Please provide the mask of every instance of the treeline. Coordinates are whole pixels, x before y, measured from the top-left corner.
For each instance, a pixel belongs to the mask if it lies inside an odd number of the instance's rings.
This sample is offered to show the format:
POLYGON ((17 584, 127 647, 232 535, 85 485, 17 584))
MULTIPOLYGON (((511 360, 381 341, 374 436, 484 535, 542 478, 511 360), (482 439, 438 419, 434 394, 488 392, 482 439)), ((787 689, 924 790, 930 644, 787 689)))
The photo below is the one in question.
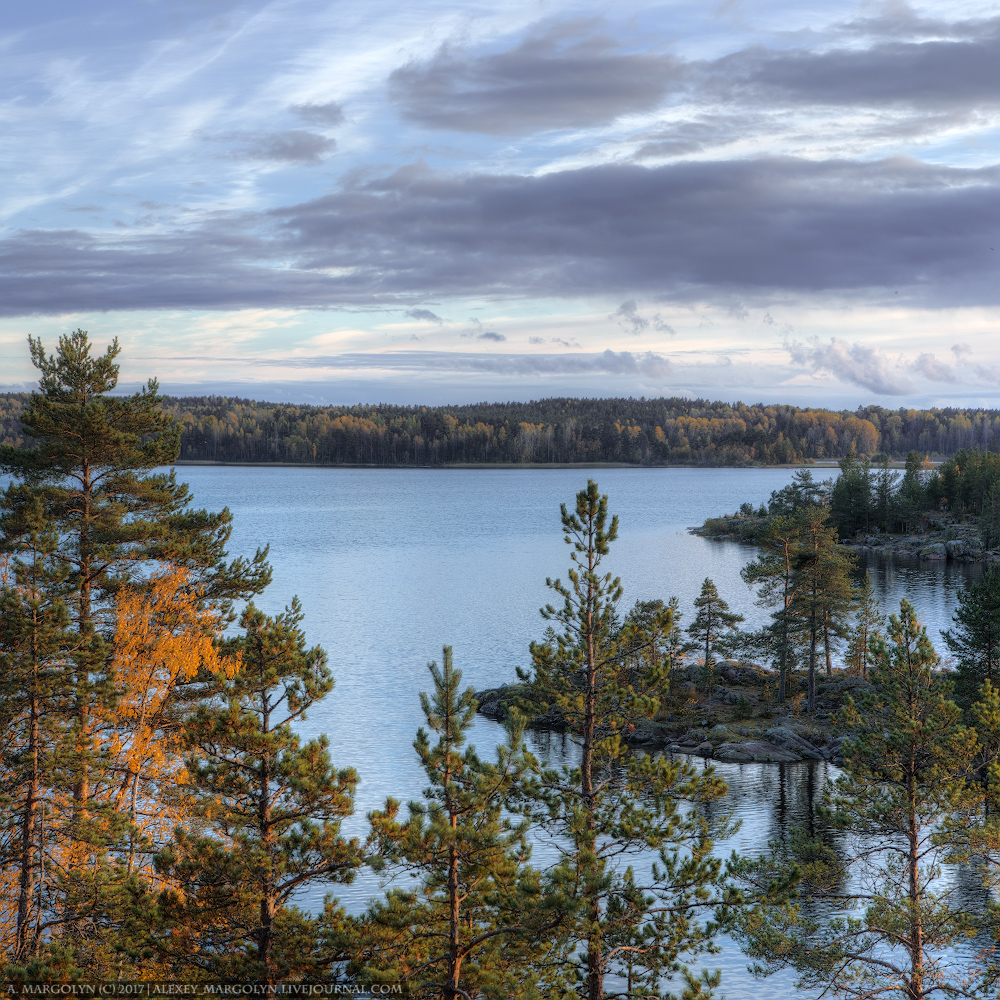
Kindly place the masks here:
MULTIPOLYGON (((181 461, 397 466, 460 463, 573 463, 686 464, 712 466, 790 463, 838 459, 849 453, 903 458, 909 451, 945 456, 962 449, 1000 452, 1000 411, 977 409, 891 410, 875 406, 861 407, 856 412, 682 399, 546 399, 524 403, 485 403, 454 407, 358 406, 309 406, 210 396, 163 399, 163 406, 181 427, 181 461)), ((30 443, 19 420, 29 394, 0 394, 0 442, 17 447, 30 443)))
MULTIPOLYGON (((466 742, 477 704, 446 648, 420 704, 426 721, 413 743, 428 785, 405 810, 393 798, 370 814, 367 837, 347 840, 339 825, 352 811, 358 773, 331 760, 325 736, 302 740, 298 723, 334 686, 325 652, 308 644, 298 603, 271 617, 252 604, 271 579, 265 556, 228 560, 229 514, 194 510, 187 488, 159 469, 176 459, 181 436, 152 387, 131 397, 115 396, 117 344, 95 359, 79 330, 51 357, 31 341, 42 384, 21 416, 37 447, 0 450, 0 466, 13 480, 0 499, 0 979, 7 984, 176 982, 256 984, 268 996, 288 984, 405 985, 410 995, 438 1000, 667 998, 711 1000, 720 975, 692 969, 726 930, 768 971, 791 966, 806 984, 835 993, 921 997, 932 991, 969 997, 994 997, 1000 972, 988 955, 966 961, 954 944, 997 934, 997 913, 946 892, 945 863, 978 873, 987 899, 1000 858, 1000 701, 995 664, 969 652, 985 678, 964 718, 911 606, 871 627, 862 674, 842 712, 844 776, 829 787, 814 827, 724 864, 712 848, 728 830, 719 775, 682 758, 629 752, 623 733, 698 695, 670 688, 683 656, 699 660, 711 696, 713 663, 740 626, 708 580, 683 635, 676 600, 621 606, 622 586, 600 567, 619 531, 593 481, 561 513, 572 568, 542 613, 549 626, 535 644, 502 744, 488 760, 466 742), (575 735, 581 758, 562 769, 543 766, 524 744, 525 720, 557 716, 575 735), (295 905, 302 892, 346 884, 366 865, 391 880, 362 914, 350 915, 331 896, 313 913, 295 905), (560 849, 547 866, 534 864, 529 844, 540 833, 560 849), (847 905, 858 923, 814 918, 847 905)), ((774 613, 764 641, 785 677, 804 646, 813 671, 827 613, 820 598, 845 566, 812 501, 795 514, 792 599, 784 600, 783 543, 776 537, 746 577, 774 613)))
POLYGON ((921 453, 909 451, 902 473, 892 469, 885 458, 877 465, 851 451, 839 461, 840 473, 836 478, 817 482, 809 470, 798 471, 789 486, 772 492, 768 502, 757 507, 745 501, 735 514, 706 520, 701 532, 710 536, 729 535, 748 542, 757 542, 766 535, 774 519, 795 513, 807 506, 823 506, 830 524, 835 527, 841 540, 852 540, 856 535, 871 532, 895 533, 917 531, 930 524, 971 522, 976 523, 983 550, 1000 548, 1000 454, 973 449, 961 449, 934 469, 921 453))

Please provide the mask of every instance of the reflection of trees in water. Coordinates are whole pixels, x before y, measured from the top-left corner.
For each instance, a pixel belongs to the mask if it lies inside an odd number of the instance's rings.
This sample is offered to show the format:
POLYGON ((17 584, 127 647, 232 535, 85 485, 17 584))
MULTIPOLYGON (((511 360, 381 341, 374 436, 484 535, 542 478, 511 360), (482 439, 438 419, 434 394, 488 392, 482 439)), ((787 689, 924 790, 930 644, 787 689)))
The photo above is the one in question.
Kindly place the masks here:
POLYGON ((907 597, 915 607, 919 619, 928 629, 928 633, 938 653, 945 651, 944 643, 940 636, 940 630, 952 626, 952 615, 958 603, 958 593, 961 588, 980 578, 985 569, 984 565, 949 561, 933 562, 873 552, 859 554, 857 576, 859 583, 867 570, 883 611, 898 614, 901 597, 907 597))

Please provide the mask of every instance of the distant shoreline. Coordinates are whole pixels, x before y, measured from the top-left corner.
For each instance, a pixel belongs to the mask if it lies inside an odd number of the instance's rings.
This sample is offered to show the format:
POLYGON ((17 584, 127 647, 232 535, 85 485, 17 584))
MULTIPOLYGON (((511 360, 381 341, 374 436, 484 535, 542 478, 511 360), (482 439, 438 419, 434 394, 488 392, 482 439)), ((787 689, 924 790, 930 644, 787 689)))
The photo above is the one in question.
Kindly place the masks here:
POLYGON ((382 464, 278 462, 234 462, 199 460, 179 460, 170 464, 177 467, 289 468, 312 469, 417 470, 503 470, 588 469, 623 469, 646 470, 671 469, 695 469, 705 471, 713 469, 739 470, 744 469, 838 469, 837 463, 827 464, 812 463, 771 465, 727 465, 713 466, 682 464, 659 464, 655 465, 605 462, 555 463, 442 463, 430 465, 401 464, 389 465, 382 464))

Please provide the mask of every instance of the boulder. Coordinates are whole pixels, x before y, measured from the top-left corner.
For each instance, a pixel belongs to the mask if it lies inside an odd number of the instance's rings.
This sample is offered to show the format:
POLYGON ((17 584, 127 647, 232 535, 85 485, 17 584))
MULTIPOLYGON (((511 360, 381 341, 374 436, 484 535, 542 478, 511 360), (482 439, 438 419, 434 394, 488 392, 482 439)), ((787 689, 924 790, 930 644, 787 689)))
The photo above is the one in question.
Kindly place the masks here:
POLYGON ((793 730, 785 726, 774 726, 765 733, 765 739, 770 743, 781 748, 798 754, 801 758, 815 760, 824 759, 819 749, 793 730))
POLYGON ((923 546, 919 551, 919 559, 926 561, 944 561, 949 557, 945 543, 933 543, 923 546))
POLYGON ((716 749, 715 758, 720 761, 740 763, 759 762, 776 763, 801 761, 802 757, 794 751, 778 747, 764 741, 726 742, 716 749))
POLYGON ((966 543, 960 539, 953 539, 945 543, 946 552, 949 559, 960 559, 965 555, 967 550, 966 543))

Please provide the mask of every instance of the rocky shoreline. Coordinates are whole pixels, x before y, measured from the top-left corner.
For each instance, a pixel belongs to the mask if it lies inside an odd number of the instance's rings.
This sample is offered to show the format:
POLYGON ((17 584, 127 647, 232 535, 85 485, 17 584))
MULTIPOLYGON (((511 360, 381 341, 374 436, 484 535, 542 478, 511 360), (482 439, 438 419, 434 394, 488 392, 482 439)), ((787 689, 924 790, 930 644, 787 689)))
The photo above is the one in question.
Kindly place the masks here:
POLYGON ((950 561, 968 563, 1000 564, 1000 552, 983 547, 978 526, 973 524, 931 522, 926 530, 908 535, 876 534, 863 535, 854 540, 843 543, 858 552, 890 554, 895 557, 931 562, 941 562, 950 561))
MULTIPOLYGON (((859 553, 877 553, 914 561, 1000 564, 1000 550, 984 548, 978 525, 974 523, 955 522, 944 519, 931 519, 919 531, 907 534, 873 533, 862 534, 841 543, 859 553)), ((745 544, 756 544, 756 539, 767 523, 765 519, 726 516, 707 520, 704 525, 691 527, 689 532, 716 541, 735 541, 745 544)))
MULTIPOLYGON (((819 698, 816 714, 797 713, 793 708, 794 696, 786 706, 764 706, 763 691, 775 675, 759 667, 730 661, 720 665, 719 674, 724 684, 716 688, 711 699, 699 707, 694 718, 680 719, 670 715, 654 720, 636 720, 622 734, 624 741, 634 748, 692 755, 728 763, 792 763, 806 761, 842 762, 841 750, 845 737, 834 733, 833 714, 848 691, 867 686, 867 682, 838 671, 831 677, 824 674, 817 687, 819 698), (729 718, 738 704, 750 718, 729 718)), ((501 722, 507 717, 507 706, 526 690, 520 685, 505 685, 476 693, 479 714, 501 722)), ((554 712, 532 718, 529 727, 537 730, 563 732, 567 729, 564 719, 554 712)), ((680 686, 690 685, 687 669, 674 681, 680 686)), ((790 685, 795 694, 801 678, 791 678, 790 685)))

